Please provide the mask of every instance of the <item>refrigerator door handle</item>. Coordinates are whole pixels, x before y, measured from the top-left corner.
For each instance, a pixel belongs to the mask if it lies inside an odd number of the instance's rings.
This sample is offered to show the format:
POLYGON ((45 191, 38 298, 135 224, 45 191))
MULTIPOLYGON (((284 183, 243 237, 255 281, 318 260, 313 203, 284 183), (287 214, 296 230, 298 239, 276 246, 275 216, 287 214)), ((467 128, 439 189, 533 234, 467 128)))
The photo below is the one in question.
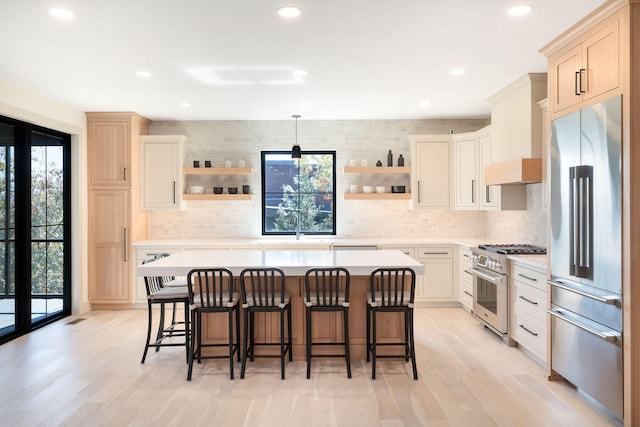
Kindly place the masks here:
POLYGON ((552 286, 574 293, 583 296, 587 297, 606 304, 612 305, 621 306, 621 302, 619 296, 610 294, 595 295, 591 293, 588 293, 559 281, 552 280, 548 280, 547 283, 552 286))
POLYGON ((570 167, 570 197, 571 203, 570 208, 571 212, 570 217, 572 223, 570 228, 571 238, 570 257, 571 261, 570 270, 570 274, 582 278, 589 278, 593 277, 592 266, 593 243, 592 228, 593 196, 593 167, 586 165, 570 167))
POLYGON ((564 315, 563 311, 556 309, 547 309, 547 313, 557 318, 566 322, 602 339, 608 342, 619 344, 622 338, 621 334, 613 330, 605 332, 599 331, 592 328, 578 321, 572 319, 564 315))
POLYGON ((577 167, 571 167, 569 170, 570 174, 569 179, 569 200, 570 218, 569 230, 570 234, 569 255, 570 264, 569 269, 571 275, 577 276, 577 267, 579 263, 580 252, 579 250, 580 246, 579 242, 580 236, 580 230, 579 226, 580 222, 579 211, 579 201, 580 193, 578 188, 577 171, 577 167))

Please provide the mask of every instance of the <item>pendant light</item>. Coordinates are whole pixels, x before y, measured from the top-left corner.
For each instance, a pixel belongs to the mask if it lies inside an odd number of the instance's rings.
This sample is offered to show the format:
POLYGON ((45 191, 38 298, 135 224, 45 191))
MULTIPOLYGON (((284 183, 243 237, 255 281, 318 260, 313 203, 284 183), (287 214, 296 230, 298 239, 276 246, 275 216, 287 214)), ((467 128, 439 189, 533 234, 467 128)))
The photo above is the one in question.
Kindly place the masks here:
POLYGON ((292 116, 295 120, 295 142, 292 148, 291 153, 291 157, 294 159, 301 159, 301 149, 299 144, 298 143, 297 138, 297 124, 298 118, 302 117, 299 115, 294 115, 292 116))

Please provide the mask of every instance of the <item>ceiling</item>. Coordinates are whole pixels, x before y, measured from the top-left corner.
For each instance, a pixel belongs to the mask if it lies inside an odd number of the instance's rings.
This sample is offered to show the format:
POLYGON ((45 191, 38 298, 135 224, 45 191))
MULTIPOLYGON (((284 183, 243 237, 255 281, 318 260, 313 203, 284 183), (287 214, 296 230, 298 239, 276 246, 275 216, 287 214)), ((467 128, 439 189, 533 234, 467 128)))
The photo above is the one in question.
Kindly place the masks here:
POLYGON ((515 18, 507 15, 507 9, 518 0, 134 0, 87 1, 83 0, 50 0, 4 1, 0 7, 0 79, 83 111, 135 111, 153 120, 283 120, 300 113, 302 120, 341 119, 401 119, 486 118, 490 114, 487 98, 527 72, 546 72, 546 59, 537 50, 605 1, 601 0, 523 0, 535 7, 529 15, 515 18), (286 20, 276 14, 277 7, 293 3, 303 11, 301 17, 286 20), (72 10, 75 18, 64 21, 53 18, 47 11, 53 6, 72 10), (458 77, 448 74, 452 67, 464 67, 466 74, 458 77), (152 73, 147 79, 135 75, 140 69, 152 73), (307 76, 293 77, 294 70, 306 70, 307 76))

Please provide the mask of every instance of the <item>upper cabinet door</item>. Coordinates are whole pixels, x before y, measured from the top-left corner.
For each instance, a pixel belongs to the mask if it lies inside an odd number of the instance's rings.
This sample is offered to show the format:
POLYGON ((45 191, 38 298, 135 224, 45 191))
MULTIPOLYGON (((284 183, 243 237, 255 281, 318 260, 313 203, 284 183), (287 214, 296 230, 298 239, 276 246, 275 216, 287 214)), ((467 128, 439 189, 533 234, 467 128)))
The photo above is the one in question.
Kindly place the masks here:
POLYGON ((552 110, 554 114, 566 111, 567 113, 579 108, 579 104, 604 95, 609 96, 615 96, 611 92, 621 88, 623 77, 621 73, 622 68, 620 64, 621 59, 619 33, 620 19, 619 15, 614 16, 581 36, 578 43, 569 49, 561 50, 549 57, 550 63, 550 93, 552 101, 552 110))
POLYGON ((455 143, 456 149, 456 188, 455 209, 478 209, 478 198, 476 197, 479 183, 477 177, 477 140, 475 134, 471 137, 462 137, 462 139, 456 139, 455 143))
POLYGON ((555 80, 554 85, 552 88, 555 94, 554 101, 554 111, 560 111, 580 103, 582 99, 579 86, 580 74, 580 70, 582 67, 582 46, 580 45, 551 61, 555 80))
POLYGON ((142 167, 143 171, 142 184, 142 208, 149 210, 179 210, 181 206, 182 182, 182 155, 184 143, 186 137, 178 135, 153 135, 151 136, 141 136, 142 146, 142 167))
POLYGON ((416 159, 413 169, 413 178, 412 182, 414 206, 418 208, 437 209, 452 209, 452 192, 451 141, 449 135, 411 136, 413 153, 411 158, 416 159))
POLYGON ((500 186, 488 186, 484 184, 484 167, 492 164, 492 145, 491 134, 482 132, 479 131, 478 148, 478 163, 479 167, 478 172, 478 193, 479 205, 481 210, 490 209, 497 209, 501 207, 501 190, 500 186))
POLYGON ((128 121, 88 121, 88 151, 90 186, 130 186, 131 169, 130 160, 130 141, 131 129, 128 121))

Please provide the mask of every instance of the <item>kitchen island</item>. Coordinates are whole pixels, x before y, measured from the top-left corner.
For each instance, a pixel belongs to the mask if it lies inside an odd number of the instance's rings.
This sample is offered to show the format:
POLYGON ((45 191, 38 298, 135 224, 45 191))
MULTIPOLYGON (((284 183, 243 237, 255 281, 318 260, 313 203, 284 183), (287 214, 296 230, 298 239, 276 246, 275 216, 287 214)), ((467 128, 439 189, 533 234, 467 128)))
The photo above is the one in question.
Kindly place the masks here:
MULTIPOLYGON (((186 250, 138 267, 136 271, 138 276, 186 276, 192 268, 223 267, 230 269, 237 279, 244 268, 268 267, 280 267, 286 275, 286 290, 291 294, 293 357, 297 360, 305 360, 305 328, 303 294, 304 273, 311 267, 343 267, 351 272, 349 327, 351 357, 355 360, 364 360, 366 353, 366 309, 365 296, 369 288, 369 275, 376 268, 410 267, 418 276, 424 273, 424 265, 398 250, 379 250, 375 251, 359 250, 340 251, 320 250, 275 250, 235 249, 210 249, 206 250, 186 250)), ((313 323, 313 342, 336 342, 342 339, 342 316, 331 313, 317 313, 313 323)), ((404 335, 402 317, 396 313, 386 313, 386 321, 378 323, 378 342, 400 341, 404 335)), ((203 338, 208 342, 225 342, 227 338, 227 321, 225 316, 209 316, 203 327, 203 338)), ((256 340, 273 342, 279 339, 278 321, 271 322, 270 314, 259 314, 257 318, 256 340)), ((332 347, 323 350, 331 353, 332 347)))

